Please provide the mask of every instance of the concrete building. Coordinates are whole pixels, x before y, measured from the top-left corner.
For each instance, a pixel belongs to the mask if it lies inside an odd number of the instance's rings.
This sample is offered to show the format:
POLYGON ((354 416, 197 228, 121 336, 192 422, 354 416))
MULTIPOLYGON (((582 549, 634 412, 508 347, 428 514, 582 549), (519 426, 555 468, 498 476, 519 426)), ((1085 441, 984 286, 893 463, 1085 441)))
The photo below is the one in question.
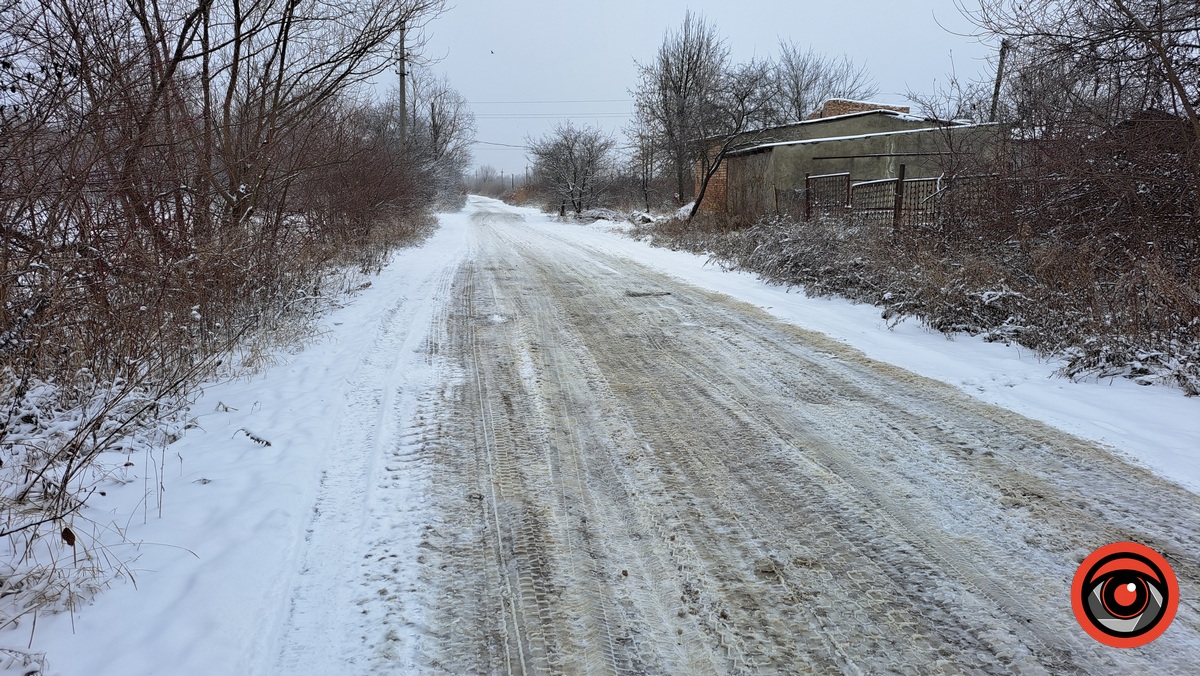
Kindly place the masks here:
POLYGON ((805 187, 805 176, 848 173, 854 182, 896 177, 903 163, 907 178, 937 177, 946 174, 978 173, 996 154, 999 126, 949 122, 910 115, 905 109, 860 102, 828 101, 818 116, 797 124, 740 134, 710 182, 701 206, 705 210, 728 213, 749 221, 777 210, 778 193, 792 193, 805 187))

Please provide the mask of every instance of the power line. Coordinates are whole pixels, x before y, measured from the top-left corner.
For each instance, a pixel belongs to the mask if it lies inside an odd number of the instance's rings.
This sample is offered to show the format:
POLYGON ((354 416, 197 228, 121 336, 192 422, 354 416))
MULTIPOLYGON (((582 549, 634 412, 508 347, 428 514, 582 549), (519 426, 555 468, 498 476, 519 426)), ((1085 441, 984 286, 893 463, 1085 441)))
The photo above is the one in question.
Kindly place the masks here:
POLYGON ((540 100, 518 101, 468 101, 472 105, 508 105, 531 104, 558 104, 581 103, 631 103, 634 101, 627 99, 601 99, 597 100, 540 100))
POLYGON ((601 118, 606 119, 619 119, 628 118, 633 115, 629 113, 565 113, 561 114, 543 113, 522 114, 518 113, 511 114, 475 114, 475 119, 511 120, 530 119, 558 119, 562 118, 579 119, 601 118))
POLYGON ((485 141, 473 140, 472 143, 486 145, 513 148, 524 149, 528 146, 521 145, 517 145, 500 143, 489 142, 485 141))

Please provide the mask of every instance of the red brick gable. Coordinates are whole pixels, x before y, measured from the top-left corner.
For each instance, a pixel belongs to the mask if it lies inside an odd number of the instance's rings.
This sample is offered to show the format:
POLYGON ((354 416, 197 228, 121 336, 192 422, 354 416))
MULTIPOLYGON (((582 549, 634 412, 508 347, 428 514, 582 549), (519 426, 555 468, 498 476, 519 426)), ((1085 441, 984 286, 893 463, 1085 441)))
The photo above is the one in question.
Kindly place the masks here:
POLYGON ((812 113, 807 119, 811 120, 877 110, 886 110, 904 114, 910 113, 910 108, 905 106, 896 106, 867 102, 842 99, 830 99, 824 103, 821 109, 812 113))

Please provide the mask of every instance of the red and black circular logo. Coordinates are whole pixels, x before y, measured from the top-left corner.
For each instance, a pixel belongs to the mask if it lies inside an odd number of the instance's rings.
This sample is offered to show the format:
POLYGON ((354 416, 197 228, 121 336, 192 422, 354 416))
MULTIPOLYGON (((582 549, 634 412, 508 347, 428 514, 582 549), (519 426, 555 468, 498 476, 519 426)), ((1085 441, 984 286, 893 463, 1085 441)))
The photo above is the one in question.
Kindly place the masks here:
POLYGON ((1071 598, 1075 616, 1085 631, 1096 640, 1111 647, 1132 648, 1147 644, 1162 634, 1174 618, 1178 604, 1178 584, 1173 571, 1163 557, 1150 548, 1131 542, 1119 542, 1102 547, 1087 557, 1078 568, 1073 581, 1071 598))

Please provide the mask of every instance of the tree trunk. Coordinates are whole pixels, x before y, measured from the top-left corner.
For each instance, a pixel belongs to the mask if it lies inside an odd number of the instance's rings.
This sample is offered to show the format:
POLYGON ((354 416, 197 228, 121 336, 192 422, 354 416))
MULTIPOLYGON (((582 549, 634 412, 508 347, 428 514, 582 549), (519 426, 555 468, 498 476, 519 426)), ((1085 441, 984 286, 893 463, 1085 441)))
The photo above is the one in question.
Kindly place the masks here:
POLYGON ((691 223, 695 216, 698 212, 704 199, 710 181, 720 166, 727 151, 729 143, 727 141, 710 165, 705 170, 694 202, 687 219, 687 223, 691 223))

